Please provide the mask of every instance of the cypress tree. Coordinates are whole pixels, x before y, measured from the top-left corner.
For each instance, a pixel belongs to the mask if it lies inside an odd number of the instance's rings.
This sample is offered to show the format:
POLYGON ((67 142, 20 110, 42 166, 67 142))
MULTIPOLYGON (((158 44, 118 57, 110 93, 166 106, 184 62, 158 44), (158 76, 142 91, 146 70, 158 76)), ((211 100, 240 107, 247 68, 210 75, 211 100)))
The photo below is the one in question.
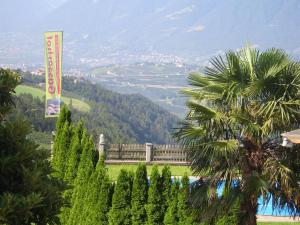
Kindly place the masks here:
POLYGON ((73 127, 67 120, 64 125, 63 129, 61 133, 61 137, 59 141, 59 150, 60 154, 58 157, 58 162, 59 168, 58 166, 57 170, 60 174, 60 178, 64 178, 68 160, 69 158, 69 150, 70 144, 72 137, 73 127))
POLYGON ((150 225, 159 225, 163 224, 164 214, 162 210, 163 208, 162 186, 162 180, 159 173, 157 165, 154 165, 151 172, 150 183, 150 185, 148 195, 148 202, 146 207, 147 215, 147 224, 150 225))
POLYGON ((88 170, 85 168, 93 168, 93 161, 95 152, 94 149, 94 145, 92 137, 89 137, 86 129, 84 129, 82 138, 81 143, 82 149, 83 147, 82 153, 80 156, 80 161, 79 163, 76 177, 74 181, 74 185, 76 186, 79 184, 81 184, 87 180, 91 174, 93 170, 88 170))
POLYGON ((112 200, 112 206, 109 212, 109 224, 112 225, 130 225, 131 223, 131 211, 130 202, 131 192, 130 187, 131 189, 131 184, 130 177, 127 171, 122 169, 119 174, 115 188, 115 189, 112 200))
POLYGON ((88 182, 90 177, 94 170, 93 162, 94 156, 94 145, 92 137, 88 138, 86 130, 84 130, 83 134, 82 145, 84 146, 80 161, 78 168, 77 176, 74 182, 75 187, 73 192, 71 201, 72 207, 70 211, 70 215, 68 219, 68 223, 66 224, 77 224, 83 209, 86 192, 86 185, 88 182))
POLYGON ((177 208, 178 203, 178 199, 179 185, 180 185, 178 181, 175 179, 173 184, 172 185, 172 186, 171 196, 168 202, 168 206, 164 219, 164 224, 167 225, 177 225, 178 223, 178 206, 177 208))
POLYGON ((164 213, 166 212, 169 202, 171 195, 172 184, 171 175, 170 167, 167 165, 165 165, 162 170, 162 186, 163 204, 163 209, 162 209, 164 213))
MULTIPOLYGON (((83 130, 83 126, 82 122, 79 122, 76 128, 72 127, 73 131, 72 133, 72 137, 69 149, 69 156, 67 161, 65 174, 64 176, 64 180, 68 182, 68 183, 72 185, 77 174, 77 170, 80 158, 80 155, 82 150, 80 142, 81 140, 83 130)), ((60 219, 62 224, 66 224, 69 218, 70 208, 71 207, 64 207, 60 216, 60 219)), ((65 201, 70 203, 73 191, 73 188, 69 188, 69 189, 65 191, 63 195, 65 200, 65 201)))
POLYGON ((110 209, 112 206, 112 200, 115 189, 115 183, 111 183, 110 186, 108 194, 108 203, 110 209))
POLYGON ((147 220, 146 208, 145 207, 147 203, 148 187, 147 169, 145 164, 139 164, 136 171, 133 183, 132 194, 131 203, 132 207, 131 211, 132 215, 132 224, 135 225, 145 224, 147 220))
POLYGON ((99 196, 103 179, 105 175, 105 171, 104 158, 105 157, 101 156, 96 166, 96 168, 92 175, 91 175, 87 184, 86 193, 84 201, 83 208, 81 215, 81 224, 92 224, 93 216, 94 218, 97 214, 98 209, 96 207, 99 200, 99 196))
MULTIPOLYGON (((108 214, 110 207, 111 200, 109 194, 111 186, 108 175, 106 174, 105 173, 101 186, 99 200, 97 203, 97 207, 98 211, 94 212, 97 215, 93 218, 95 218, 95 222, 99 220, 99 224, 106 225, 108 224, 108 214)), ((95 224, 97 223, 93 223, 91 224, 95 224)))
POLYGON ((189 197, 190 197, 190 193, 189 178, 186 173, 185 173, 181 181, 181 185, 180 191, 178 195, 178 211, 179 225, 193 224, 192 210, 191 209, 188 203, 189 197))
POLYGON ((95 205, 94 210, 92 211, 90 216, 91 220, 91 225, 98 225, 96 224, 103 225, 108 225, 108 214, 110 207, 110 200, 111 202, 110 195, 110 190, 111 186, 108 175, 105 173, 102 181, 101 186, 99 193, 99 198, 95 205))
POLYGON ((82 135, 83 131, 83 127, 81 121, 74 130, 74 129, 70 145, 69 155, 66 167, 65 177, 64 175, 65 180, 69 182, 69 183, 73 183, 74 180, 76 176, 79 162, 82 149, 81 142, 82 135))
POLYGON ((128 171, 129 182, 130 186, 130 204, 131 206, 132 193, 133 183, 135 175, 136 174, 132 171, 128 171))
POLYGON ((66 106, 63 106, 60 112, 60 114, 56 123, 56 133, 55 137, 53 150, 52 155, 52 166, 53 164, 55 169, 58 159, 57 160, 58 155, 57 152, 59 152, 60 138, 62 137, 61 133, 66 122, 68 122, 68 124, 71 124, 71 113, 66 106))
POLYGON ((53 156, 52 165, 55 172, 54 171, 55 176, 62 178, 64 178, 64 173, 66 166, 66 164, 68 153, 70 143, 71 135, 71 129, 73 129, 69 127, 69 123, 70 122, 66 121, 63 126, 62 130, 59 133, 56 141, 58 142, 56 144, 57 148, 55 150, 55 155, 53 156))
POLYGON ((69 109, 64 105, 61 109, 56 125, 56 131, 59 132, 63 127, 65 122, 71 123, 71 113, 69 109))
POLYGON ((82 120, 78 120, 80 121, 78 122, 76 128, 76 132, 80 141, 82 138, 83 133, 84 129, 84 124, 82 120))
POLYGON ((56 132, 53 150, 52 155, 52 161, 51 159, 53 169, 55 170, 54 175, 61 178, 64 178, 64 175, 66 167, 66 162, 67 162, 69 146, 71 141, 72 132, 72 128, 70 128, 71 124, 71 113, 66 106, 63 106, 61 110, 60 115, 57 121, 56 126, 56 132))

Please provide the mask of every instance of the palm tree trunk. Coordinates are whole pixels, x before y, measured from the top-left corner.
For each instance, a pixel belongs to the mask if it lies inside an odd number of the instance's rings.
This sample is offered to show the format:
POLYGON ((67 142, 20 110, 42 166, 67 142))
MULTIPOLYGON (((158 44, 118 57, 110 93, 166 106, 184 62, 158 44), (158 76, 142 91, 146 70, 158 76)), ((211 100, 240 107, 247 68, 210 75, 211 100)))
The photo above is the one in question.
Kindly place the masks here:
POLYGON ((249 196, 247 196, 241 204, 241 216, 239 224, 242 225, 255 225, 257 224, 256 220, 256 216, 258 205, 257 201, 258 197, 259 196, 253 195, 249 196))

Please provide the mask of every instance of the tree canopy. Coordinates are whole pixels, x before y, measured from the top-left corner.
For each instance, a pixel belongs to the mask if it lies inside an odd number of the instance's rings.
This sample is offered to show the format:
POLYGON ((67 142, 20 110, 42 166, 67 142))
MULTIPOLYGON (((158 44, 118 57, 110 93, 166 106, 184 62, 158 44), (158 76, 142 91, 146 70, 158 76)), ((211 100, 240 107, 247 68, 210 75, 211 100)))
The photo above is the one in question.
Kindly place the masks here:
POLYGON ((63 181, 52 176, 53 171, 49 161, 50 154, 48 151, 41 149, 32 141, 28 137, 30 130, 29 124, 21 118, 13 120, 8 119, 7 115, 14 104, 12 95, 17 84, 19 84, 20 78, 17 74, 8 70, 0 69, 0 223, 13 225, 24 224, 54 224, 59 222, 60 207, 64 205, 64 201, 62 197, 62 192, 67 187, 63 181))
POLYGON ((16 73, 9 70, 7 70, 0 68, 0 122, 2 121, 7 114, 11 109, 11 106, 14 105, 13 96, 14 90, 19 83, 20 85, 20 76, 16 73))
POLYGON ((135 225, 141 225, 146 223, 147 219, 146 209, 145 207, 147 202, 148 194, 148 186, 147 169, 145 164, 139 164, 136 170, 136 171, 133 183, 131 199, 131 206, 132 224, 135 225))

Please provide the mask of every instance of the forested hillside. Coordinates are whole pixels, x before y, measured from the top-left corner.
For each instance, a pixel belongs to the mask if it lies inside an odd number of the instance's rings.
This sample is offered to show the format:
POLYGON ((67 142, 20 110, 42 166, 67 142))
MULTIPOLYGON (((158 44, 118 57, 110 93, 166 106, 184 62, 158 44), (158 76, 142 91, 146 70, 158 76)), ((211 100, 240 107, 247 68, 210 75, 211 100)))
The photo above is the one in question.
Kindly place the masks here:
MULTIPOLYGON (((142 143, 148 142, 159 143, 168 143, 172 142, 171 132, 173 127, 175 127, 178 121, 177 117, 162 109, 143 96, 139 95, 122 95, 105 89, 98 85, 93 84, 88 81, 64 77, 63 82, 63 96, 71 97, 85 102, 90 105, 90 112, 81 112, 75 109, 71 105, 73 120, 77 121, 81 118, 96 140, 100 133, 104 133, 107 141, 111 143, 131 143, 135 142, 142 143)), ((44 103, 42 99, 28 94, 19 94, 16 98, 16 112, 14 115, 24 115, 28 121, 33 124, 34 130, 45 132, 54 130, 55 119, 44 119, 44 103)), ((44 78, 27 74, 22 74, 22 84, 25 85, 37 87, 43 86, 44 78)))

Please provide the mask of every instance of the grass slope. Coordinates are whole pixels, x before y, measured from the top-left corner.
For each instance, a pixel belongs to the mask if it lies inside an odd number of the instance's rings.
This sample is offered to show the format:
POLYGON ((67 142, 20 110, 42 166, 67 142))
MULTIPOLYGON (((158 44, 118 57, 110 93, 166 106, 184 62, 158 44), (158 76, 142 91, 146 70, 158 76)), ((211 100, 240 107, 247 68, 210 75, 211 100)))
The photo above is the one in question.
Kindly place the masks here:
MULTIPOLYGON (((18 85, 15 90, 17 95, 24 93, 30 94, 35 97, 37 97, 41 99, 45 96, 45 92, 40 89, 26 85, 18 85)), ((62 97, 62 101, 66 104, 69 105, 72 100, 72 106, 76 109, 82 112, 86 112, 90 111, 90 105, 78 99, 66 97, 62 97)))

